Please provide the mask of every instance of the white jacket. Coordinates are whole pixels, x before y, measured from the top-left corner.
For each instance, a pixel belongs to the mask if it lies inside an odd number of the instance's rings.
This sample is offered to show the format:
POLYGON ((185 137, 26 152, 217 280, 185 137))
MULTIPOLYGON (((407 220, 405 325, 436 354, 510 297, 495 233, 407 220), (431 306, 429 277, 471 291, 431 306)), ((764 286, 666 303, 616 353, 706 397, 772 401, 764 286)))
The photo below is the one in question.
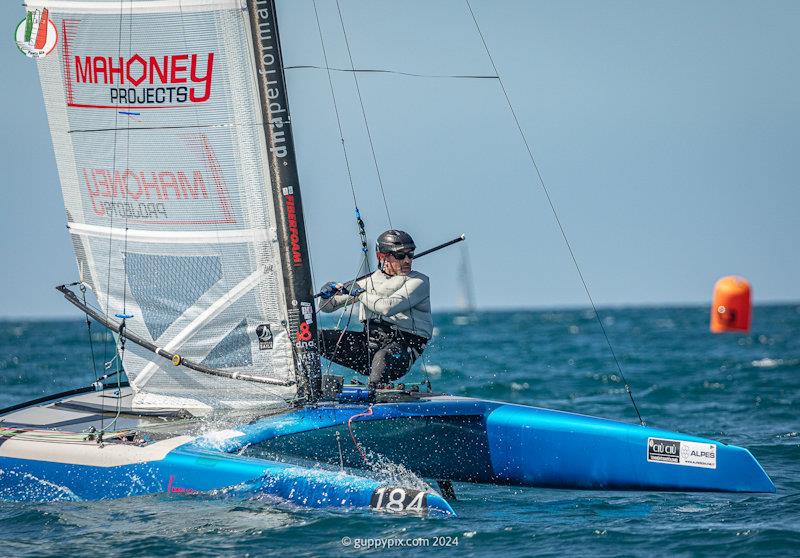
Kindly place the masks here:
POLYGON ((329 313, 355 302, 361 303, 359 309, 359 320, 363 322, 372 319, 377 319, 397 327, 398 329, 431 339, 433 329, 430 300, 430 281, 427 276, 414 270, 405 276, 401 275, 389 276, 379 270, 356 283, 366 291, 355 297, 343 294, 334 296, 327 300, 323 300, 319 307, 320 311, 329 313))

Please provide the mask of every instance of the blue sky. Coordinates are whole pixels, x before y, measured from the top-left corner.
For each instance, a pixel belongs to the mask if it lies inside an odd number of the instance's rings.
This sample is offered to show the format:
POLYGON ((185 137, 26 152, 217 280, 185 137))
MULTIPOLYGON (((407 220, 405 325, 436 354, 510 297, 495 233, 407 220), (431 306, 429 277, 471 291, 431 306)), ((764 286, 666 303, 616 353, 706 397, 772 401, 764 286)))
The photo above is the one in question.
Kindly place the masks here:
MULTIPOLYGON (((796 157, 800 138, 800 2, 694 1, 690 2, 470 0, 596 302, 605 305, 708 302, 715 279, 727 274, 740 274, 752 281, 756 302, 800 300, 800 182, 796 157)), ((421 248, 467 233, 479 307, 516 308, 588 304, 497 81, 407 77, 382 74, 361 75, 359 81, 394 226, 411 231, 421 248)), ((2 126, 3 202, 0 206, 0 316, 62 317, 76 314, 52 288, 77 277, 35 65, 17 51, 10 34, 25 12, 17 2, 3 2, 0 9, 7 40, 0 45, 2 126)), ((340 0, 356 66, 429 74, 492 74, 492 69, 463 0, 340 0)), ((347 279, 358 265, 359 251, 351 198, 325 71, 288 70, 289 90, 316 282, 347 279)), ((359 203, 371 238, 388 226, 352 75, 337 72, 334 81, 359 203)), ((279 12, 287 65, 322 65, 322 54, 311 0, 281 0, 279 12)), ((434 308, 452 307, 458 299, 458 249, 418 261, 417 267, 432 277, 434 308)), ((349 67, 334 0, 317 0, 331 66, 349 67)))

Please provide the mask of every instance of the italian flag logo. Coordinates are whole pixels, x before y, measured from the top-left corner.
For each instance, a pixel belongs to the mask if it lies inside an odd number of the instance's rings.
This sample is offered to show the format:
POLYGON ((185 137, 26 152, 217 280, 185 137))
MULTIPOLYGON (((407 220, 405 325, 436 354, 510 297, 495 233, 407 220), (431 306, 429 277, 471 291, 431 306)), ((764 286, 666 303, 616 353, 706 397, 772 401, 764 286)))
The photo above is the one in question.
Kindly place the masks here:
POLYGON ((49 12, 47 8, 27 12, 26 18, 19 23, 16 30, 15 35, 16 42, 19 50, 29 57, 36 58, 40 58, 45 56, 51 52, 57 44, 58 36, 57 28, 49 16, 49 12))

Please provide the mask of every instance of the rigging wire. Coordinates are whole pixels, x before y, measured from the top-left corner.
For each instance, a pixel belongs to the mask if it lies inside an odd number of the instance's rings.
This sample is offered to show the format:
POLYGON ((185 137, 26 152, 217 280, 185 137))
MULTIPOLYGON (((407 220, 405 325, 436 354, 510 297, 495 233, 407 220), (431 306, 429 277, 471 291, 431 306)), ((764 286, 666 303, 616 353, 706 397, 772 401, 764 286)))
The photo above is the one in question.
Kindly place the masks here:
MULTIPOLYGON (((326 369, 326 374, 330 373, 333 364, 333 360, 338 352, 342 340, 350 325, 355 307, 354 302, 349 305, 349 313, 346 307, 343 307, 334 330, 339 330, 341 331, 334 347, 334 350, 331 356, 328 360, 328 365, 326 369), (340 329, 341 323, 345 313, 348 313, 348 318, 344 328, 340 329)), ((359 277, 361 269, 366 265, 363 260, 359 265, 359 266, 353 282, 359 277)), ((369 348, 369 344, 367 341, 367 360, 368 364, 371 363, 369 348)), ((365 253, 364 260, 365 260, 369 257, 365 253)))
POLYGON ((327 52, 324 41, 317 5, 317 0, 313 0, 313 4, 325 67, 327 70, 327 75, 335 114, 346 168, 354 204, 357 210, 358 205, 353 181, 350 163, 346 147, 341 120, 333 83, 331 72, 328 61, 327 52))
MULTIPOLYGON (((344 151, 347 160, 339 112, 336 102, 331 72, 336 71, 350 73, 353 77, 362 116, 367 133, 368 140, 381 194, 390 228, 393 228, 391 216, 374 144, 358 79, 357 73, 379 73, 421 77, 486 79, 499 79, 499 76, 467 75, 427 75, 383 69, 356 69, 339 0, 336 0, 337 11, 350 63, 350 69, 332 68, 329 64, 324 43, 317 7, 316 0, 313 0, 316 19, 323 51, 324 67, 310 65, 286 67, 289 69, 326 69, 336 112, 337 121, 344 151)), ((356 217, 359 225, 363 251, 368 272, 370 270, 368 260, 368 244, 363 224, 359 210, 356 204, 356 217)), ((352 317, 352 304, 347 324, 338 339, 334 352, 335 354, 352 317)), ((367 340, 367 375, 371 366, 369 344, 367 340)), ((423 357, 423 369, 429 386, 430 382, 428 371, 423 357)), ((413 310, 411 310, 412 329, 416 330, 413 310)), ((369 319, 365 324, 365 331, 369 340, 369 319)), ((348 175, 350 169, 348 160, 348 175)))
POLYGON ((341 9, 339 0, 336 0, 337 10, 344 38, 358 99, 368 138, 373 161, 375 168, 382 197, 390 228, 393 228, 391 217, 378 162, 373 141, 359 84, 357 72, 356 72, 348 37, 341 9))
MULTIPOLYGON (((110 424, 106 426, 101 421, 101 428, 98 434, 98 443, 102 443, 103 437, 107 430, 113 428, 121 415, 122 407, 122 393, 121 376, 124 369, 124 358, 126 347, 126 339, 123 333, 126 326, 126 320, 131 317, 127 311, 127 262, 128 239, 129 225, 129 213, 127 209, 128 195, 127 183, 123 181, 122 186, 124 190, 124 232, 122 253, 123 265, 123 278, 122 313, 117 315, 122 321, 120 326, 119 347, 116 375, 117 382, 116 395, 116 413, 110 424)), ((126 147, 125 160, 126 169, 130 167, 130 131, 131 118, 126 118, 126 147)), ((128 22, 128 56, 130 56, 132 49, 133 2, 129 5, 128 22)), ((123 8, 120 2, 120 23, 119 27, 118 50, 121 55, 123 8)), ((109 275, 106 282, 110 293, 111 254, 109 254, 109 275)), ((117 125, 118 111, 115 111, 115 129, 117 125)), ((114 165, 116 165, 116 130, 115 133, 115 158, 114 165)), ((109 233, 110 243, 114 233, 109 233)))
POLYGON ((426 74, 409 72, 397 70, 377 68, 363 68, 351 69, 331 67, 326 62, 325 66, 309 65, 311 64, 286 66, 284 70, 305 69, 312 69, 323 70, 346 73, 383 74, 388 74, 413 77, 428 78, 455 79, 498 79, 498 76, 494 75, 468 74, 426 74))
POLYGON ((526 148, 531 162, 535 170, 538 179, 572 260, 584 289, 592 307, 594 314, 603 334, 631 402, 641 425, 645 425, 629 384, 625 378, 623 371, 598 312, 594 301, 573 250, 557 212, 553 201, 535 159, 529 143, 512 104, 507 90, 494 61, 485 38, 469 0, 464 0, 484 47, 485 51, 495 73, 517 128, 526 148))
MULTIPOLYGON (((361 270, 365 269, 367 273, 371 273, 368 255, 368 242, 364 224, 359 208, 349 159, 340 116, 331 70, 329 65, 325 43, 317 5, 317 0, 313 0, 313 4, 319 37, 325 66, 335 114, 350 187, 353 200, 356 222, 360 239, 363 257, 354 277, 354 282, 361 274, 361 270)), ((354 306, 352 303, 347 322, 344 329, 342 329, 333 351, 332 358, 336 356, 345 333, 352 319, 354 306)), ((344 308, 338 320, 336 328, 338 330, 345 311, 344 308)), ((367 361, 370 362, 369 347, 367 342, 367 361)), ((332 364, 332 360, 329 360, 327 371, 329 374, 332 364)))
MULTIPOLYGON (((109 259, 107 268, 106 285, 106 301, 104 314, 107 320, 109 317, 110 297, 108 293, 110 292, 111 266, 111 257, 113 242, 113 227, 115 211, 109 211, 109 236, 108 249, 109 259)), ((118 133, 118 126, 119 112, 114 110, 113 144, 112 155, 112 170, 111 179, 113 179, 116 172, 118 133)), ((123 20, 123 3, 120 1, 117 54, 118 58, 121 57, 123 20)), ((108 351, 109 339, 107 335, 104 341, 103 361, 108 361, 108 351)))
MULTIPOLYGON (((112 262, 113 242, 114 236, 113 231, 114 215, 115 211, 110 211, 109 220, 108 261, 106 281, 106 301, 104 314, 107 320, 109 315, 112 262)), ((111 179, 113 182, 116 172, 118 135, 119 129, 119 111, 114 110, 114 117, 112 163, 112 168, 111 179)), ((120 2, 117 54, 121 59, 124 2, 120 2)), ((100 431, 102 440, 102 432, 105 432, 104 415, 105 417, 105 401, 101 397, 101 408, 100 431)), ((104 341, 104 361, 108 362, 108 352, 109 338, 107 335, 104 341)), ((121 348, 124 348, 124 338, 120 337, 122 344, 121 348)), ((126 230, 127 228, 127 218, 126 220, 126 230)), ((115 353, 119 354, 115 348, 115 353)))
MULTIPOLYGON (((364 223, 359 208, 352 175, 351 167, 347 151, 340 114, 336 98, 331 71, 329 64, 321 25, 317 5, 317 0, 313 0, 313 4, 318 31, 320 41, 331 94, 332 101, 337 122, 338 129, 350 187, 354 204, 356 221, 359 229, 359 234, 362 246, 362 251, 366 254, 368 251, 368 246, 364 223)), ((368 272, 371 271, 368 258, 363 261, 368 272)))
MULTIPOLYGON (((390 229, 394 228, 392 222, 391 215, 374 144, 358 79, 358 71, 356 71, 348 36, 339 0, 336 0, 337 11, 344 39, 350 65, 350 72, 353 78, 360 107, 370 147, 373 162, 390 229)), ((365 329, 367 340, 367 372, 369 376, 371 365, 371 361, 369 345, 370 331, 370 322, 368 314, 365 325, 365 329)), ((363 249, 366 257, 368 251, 365 235, 362 239, 363 249)), ((325 67, 330 67, 326 59, 325 67)), ((332 70, 328 69, 329 77, 332 70)), ((412 318, 412 328, 413 326, 413 316, 412 318)))

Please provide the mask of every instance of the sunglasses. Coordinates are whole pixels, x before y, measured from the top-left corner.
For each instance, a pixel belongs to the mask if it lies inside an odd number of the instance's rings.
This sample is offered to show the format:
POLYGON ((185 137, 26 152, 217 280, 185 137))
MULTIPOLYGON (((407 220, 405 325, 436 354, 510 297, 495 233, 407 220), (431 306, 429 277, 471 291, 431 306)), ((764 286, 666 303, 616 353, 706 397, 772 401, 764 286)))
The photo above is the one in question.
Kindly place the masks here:
POLYGON ((410 260, 414 258, 414 253, 412 252, 407 252, 405 253, 391 253, 391 254, 396 260, 401 261, 405 260, 407 256, 410 260))

